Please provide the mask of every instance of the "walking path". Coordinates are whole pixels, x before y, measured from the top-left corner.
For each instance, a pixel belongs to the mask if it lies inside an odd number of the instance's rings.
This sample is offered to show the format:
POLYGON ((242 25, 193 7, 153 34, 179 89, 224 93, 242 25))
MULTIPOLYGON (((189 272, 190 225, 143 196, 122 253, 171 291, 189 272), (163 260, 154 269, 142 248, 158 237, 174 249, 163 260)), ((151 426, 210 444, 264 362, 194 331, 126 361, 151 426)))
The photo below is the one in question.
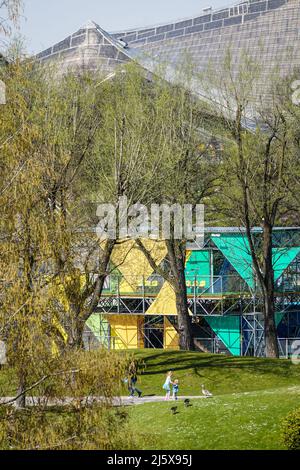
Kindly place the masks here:
MULTIPOLYGON (((78 402, 78 398, 71 397, 46 399, 46 397, 26 397, 26 406, 44 405, 47 406, 62 406, 69 405, 73 403, 78 402)), ((140 397, 127 397, 129 396, 116 397, 113 399, 113 403, 115 406, 138 405, 146 403, 161 402, 165 401, 165 396, 155 396, 157 395, 150 396, 146 396, 148 395, 140 397)), ((95 403, 100 403, 106 399, 100 396, 90 396, 88 397, 82 397, 81 401, 86 404, 95 403)), ((200 396, 178 396, 177 402, 183 401, 186 399, 198 399, 207 398, 202 395, 200 396)), ((14 397, 0 397, 0 404, 8 403, 13 401, 14 397)), ((168 403, 176 403, 171 397, 168 403)))
MULTIPOLYGON (((129 397, 121 397, 121 404, 124 405, 129 405, 133 404, 136 405, 146 403, 158 402, 162 402, 165 401, 165 396, 159 396, 153 395, 155 396, 145 396, 140 398, 136 397, 133 398, 129 397)), ((177 402, 183 401, 186 399, 190 399, 190 400, 194 399, 207 398, 202 395, 200 396, 178 396, 178 398, 177 402)), ((170 398, 169 403, 176 403, 174 399, 170 398)))

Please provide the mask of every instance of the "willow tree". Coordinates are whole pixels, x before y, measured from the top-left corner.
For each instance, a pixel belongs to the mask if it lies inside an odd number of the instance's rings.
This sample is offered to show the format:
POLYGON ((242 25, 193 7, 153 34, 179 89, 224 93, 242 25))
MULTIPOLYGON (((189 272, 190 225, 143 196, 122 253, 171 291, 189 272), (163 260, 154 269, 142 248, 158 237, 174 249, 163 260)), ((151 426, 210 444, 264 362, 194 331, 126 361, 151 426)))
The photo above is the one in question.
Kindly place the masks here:
POLYGON ((119 233, 119 225, 108 238, 106 233, 99 234, 98 220, 99 208, 104 204, 109 205, 118 211, 121 198, 126 197, 129 205, 145 197, 151 190, 150 185, 142 185, 140 181, 153 180, 158 164, 159 158, 150 158, 148 137, 152 139, 153 116, 149 111, 150 98, 146 92, 146 82, 144 74, 134 64, 122 71, 117 72, 112 80, 103 80, 103 76, 96 74, 83 74, 78 77, 71 75, 61 78, 56 86, 52 83, 47 96, 47 112, 44 123, 44 151, 48 173, 43 185, 49 202, 48 211, 52 226, 53 240, 52 249, 59 280, 52 290, 53 304, 68 334, 68 346, 77 348, 82 346, 84 325, 97 306, 101 295, 105 279, 109 273, 109 263, 112 251, 119 238, 125 236, 119 233))
POLYGON ((23 392, 28 384, 28 377, 38 369, 43 358, 50 357, 50 353, 45 345, 47 337, 51 342, 51 335, 47 329, 47 297, 43 288, 45 278, 41 274, 51 258, 51 250, 49 240, 49 229, 45 203, 45 196, 42 182, 46 174, 41 147, 43 136, 40 117, 47 111, 42 107, 44 88, 44 79, 31 64, 23 65, 18 61, 1 70, 7 91, 7 104, 2 107, 0 118, 1 172, 0 181, 1 219, 0 227, 1 249, 0 263, 1 281, 1 335, 7 342, 9 362, 15 367, 19 384, 19 403, 24 406, 25 398, 23 392))
POLYGON ((95 80, 88 74, 77 77, 73 75, 64 76, 55 82, 55 70, 45 69, 48 85, 48 90, 44 97, 44 105, 47 110, 43 122, 44 133, 43 152, 45 156, 44 161, 47 172, 42 183, 44 191, 46 208, 52 243, 51 273, 56 276, 56 281, 48 288, 52 298, 51 306, 57 314, 58 319, 65 329, 68 337, 68 345, 72 348, 82 344, 82 334, 85 322, 97 304, 105 277, 111 251, 112 244, 101 245, 93 231, 95 216, 91 207, 91 200, 94 190, 85 175, 86 163, 92 158, 94 146, 103 121, 101 109, 105 94, 95 88, 95 80))
POLYGON ((277 332, 275 322, 275 296, 274 265, 272 252, 273 242, 273 229, 276 224, 283 225, 288 223, 291 213, 291 208, 295 208, 293 201, 293 192, 295 188, 295 177, 299 163, 299 153, 295 152, 292 144, 290 118, 286 109, 287 102, 290 98, 286 92, 286 84, 280 78, 276 68, 268 75, 268 82, 264 82, 263 67, 247 52, 242 53, 239 64, 234 64, 229 50, 217 71, 207 71, 206 81, 209 76, 209 87, 207 91, 216 115, 221 116, 228 136, 232 141, 226 145, 222 166, 220 168, 220 185, 218 197, 214 201, 221 221, 244 227, 248 243, 257 284, 262 300, 264 319, 265 353, 267 357, 278 357, 277 332), (259 244, 253 231, 254 227, 260 227, 262 239, 259 244))
POLYGON ((11 28, 17 24, 23 4, 23 0, 0 0, 0 34, 9 35, 11 32, 11 28))
MULTIPOLYGON (((0 71, 7 88, 7 104, 3 107, 1 115, 0 143, 2 151, 0 185, 1 211, 1 224, 0 228, 1 244, 0 267, 2 284, 1 307, 1 336, 6 340, 10 364, 15 366, 19 380, 18 403, 23 407, 25 403, 25 392, 32 376, 36 376, 38 369, 42 374, 53 362, 53 356, 65 337, 63 325, 68 332, 72 331, 73 307, 79 309, 77 300, 79 295, 78 282, 82 276, 81 266, 86 252, 92 249, 99 252, 99 244, 84 229, 90 220, 86 212, 86 204, 81 203, 82 195, 76 179, 81 165, 88 154, 101 118, 93 114, 94 96, 89 90, 87 79, 85 89, 81 92, 83 80, 71 76, 58 84, 51 76, 50 72, 33 63, 22 63, 17 58, 0 71), (71 311, 59 308, 60 290, 62 285, 71 300, 71 311)), ((87 277, 89 291, 85 298, 89 299, 95 291, 95 282, 90 281, 88 269, 82 273, 87 277)), ((99 278, 104 275, 101 265, 99 278)))
MULTIPOLYGON (((113 398, 121 392, 121 380, 124 376, 125 363, 119 355, 102 351, 94 355, 87 355, 82 351, 66 350, 60 355, 59 337, 62 330, 60 321, 65 320, 67 325, 69 318, 60 318, 58 309, 53 300, 59 298, 60 281, 71 274, 81 260, 78 254, 78 247, 85 233, 78 225, 74 231, 75 222, 90 220, 84 212, 87 205, 79 206, 82 195, 79 191, 80 187, 75 184, 75 175, 79 170, 79 161, 95 124, 88 118, 92 108, 88 96, 79 94, 79 82, 70 79, 63 98, 56 82, 51 82, 49 74, 35 63, 15 61, 8 64, 0 73, 7 86, 7 104, 1 108, 0 125, 1 170, 0 179, 0 338, 6 342, 8 365, 16 373, 17 389, 15 396, 8 404, 16 403, 18 410, 2 411, 6 404, 0 403, 0 445, 18 448, 111 448, 119 438, 127 445, 128 435, 121 437, 126 420, 126 412, 121 418, 113 406, 113 398), (47 401, 65 394, 74 398, 70 404, 70 420, 66 416, 64 407, 61 408, 62 426, 58 427, 47 411, 47 401), (30 411, 19 412, 26 404, 26 397, 31 395, 43 397, 30 411), (105 398, 102 402, 91 403, 82 396, 99 394, 105 398), (87 134, 77 136, 76 116, 87 134), (61 178, 65 184, 54 186, 61 178), (69 123, 74 132, 72 142, 69 123), (69 172, 63 172, 67 165, 69 172)), ((88 236, 84 248, 89 247, 88 236)))

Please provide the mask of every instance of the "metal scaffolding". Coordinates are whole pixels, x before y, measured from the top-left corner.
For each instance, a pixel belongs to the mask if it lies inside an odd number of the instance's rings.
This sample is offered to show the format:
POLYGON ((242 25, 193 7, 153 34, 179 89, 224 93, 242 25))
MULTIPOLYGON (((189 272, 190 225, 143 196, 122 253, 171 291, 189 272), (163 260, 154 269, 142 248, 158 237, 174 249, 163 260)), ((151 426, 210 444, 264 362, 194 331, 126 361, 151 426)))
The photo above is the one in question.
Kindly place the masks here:
MULTIPOLYGON (((185 274, 188 306, 191 314, 193 335, 202 350, 235 354, 260 356, 264 355, 264 344, 263 297, 260 291, 242 229, 236 228, 206 228, 205 245, 201 248, 188 244, 189 256, 187 260, 185 274)), ((123 276, 121 272, 122 264, 118 270, 108 275, 96 312, 109 320, 110 316, 138 316, 143 318, 143 327, 140 333, 139 344, 143 343, 144 347, 164 347, 164 317, 173 318, 171 322, 176 330, 176 310, 175 295, 170 285, 160 276, 154 273, 150 275, 131 275, 129 267, 123 276)), ((274 262, 276 267, 277 258, 281 259, 277 267, 277 276, 275 280, 275 295, 274 299, 276 323, 278 330, 280 356, 286 357, 290 354, 291 343, 300 336, 300 256, 299 252, 300 240, 300 230, 296 227, 288 229, 278 228, 274 231, 274 262), (288 255, 289 249, 294 257, 288 255), (286 253, 282 253, 286 247, 286 253)), ((260 236, 261 228, 252 229, 255 236, 255 244, 261 244, 260 236)), ((106 341, 113 347, 113 341, 107 333, 106 341)))

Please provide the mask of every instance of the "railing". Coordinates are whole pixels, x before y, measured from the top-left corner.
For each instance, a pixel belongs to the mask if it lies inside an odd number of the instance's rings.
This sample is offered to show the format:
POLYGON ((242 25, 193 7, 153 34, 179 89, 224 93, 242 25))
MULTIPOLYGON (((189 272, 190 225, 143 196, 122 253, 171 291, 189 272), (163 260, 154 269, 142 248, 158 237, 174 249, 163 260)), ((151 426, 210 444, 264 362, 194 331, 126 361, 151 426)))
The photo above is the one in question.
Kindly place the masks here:
POLYGON ((213 338, 198 338, 194 338, 194 340, 199 343, 199 348, 204 352, 206 352, 216 354, 223 352, 223 348, 221 347, 221 343, 219 339, 215 337, 213 338))
MULTIPOLYGON (((259 287, 251 289, 248 283, 238 275, 223 275, 213 276, 196 274, 189 271, 186 275, 186 283, 187 293, 189 297, 193 297, 225 295, 236 295, 245 294, 252 295, 254 290, 259 291, 259 287)), ((155 297, 160 291, 165 281, 161 276, 154 274, 146 278, 142 276, 126 276, 126 278, 119 275, 110 274, 106 279, 103 290, 104 295, 116 296, 127 297, 125 296, 144 298, 155 297)), ((276 282, 275 289, 276 293, 282 297, 282 295, 291 293, 300 294, 300 275, 284 275, 276 282)))
POLYGON ((299 358, 300 356, 300 338, 278 338, 279 354, 281 358, 286 358, 286 359, 290 358, 294 355, 298 355, 299 358))
MULTIPOLYGON (((197 296, 195 297, 210 295, 236 294, 245 293, 250 294, 250 289, 246 281, 237 275, 230 275, 214 276, 200 275, 193 273, 186 273, 186 281, 187 293, 189 297, 197 296)), ((142 276, 130 276, 124 277, 112 274, 106 278, 103 293, 104 295, 123 296, 152 297, 157 295, 160 291, 165 281, 161 276, 155 274, 146 279, 142 276)))
MULTIPOLYGON (((290 359, 293 355, 297 354, 297 346, 299 351, 298 355, 300 358, 300 338, 291 337, 293 338, 278 338, 279 357, 283 359, 290 359)), ((265 355, 265 347, 264 338, 262 334, 256 343, 255 349, 247 348, 248 353, 243 355, 262 357, 266 356, 265 355)))
MULTIPOLYGON (((279 356, 281 358, 289 359, 293 356, 297 357, 299 361, 300 357, 300 338, 278 338, 279 356)), ((213 338, 193 338, 196 340, 203 346, 203 351, 215 354, 219 354, 230 353, 225 349, 227 349, 219 338, 215 337, 213 338)), ((264 346, 263 341, 262 340, 261 348, 256 350, 264 351, 264 346)), ((260 357, 264 354, 259 354, 260 357)))
POLYGON ((276 282, 276 292, 281 293, 289 293, 291 292, 300 293, 300 273, 298 272, 291 273, 287 272, 282 275, 276 282))

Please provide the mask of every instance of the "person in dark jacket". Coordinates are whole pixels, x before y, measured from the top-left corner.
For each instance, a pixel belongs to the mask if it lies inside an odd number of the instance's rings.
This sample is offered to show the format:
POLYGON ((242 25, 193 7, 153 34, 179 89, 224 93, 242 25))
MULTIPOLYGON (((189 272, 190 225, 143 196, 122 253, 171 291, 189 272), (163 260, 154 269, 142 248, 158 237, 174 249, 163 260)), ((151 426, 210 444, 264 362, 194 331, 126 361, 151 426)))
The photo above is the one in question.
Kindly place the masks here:
POLYGON ((136 392, 140 398, 142 394, 142 391, 137 388, 136 385, 138 379, 137 378, 137 367, 135 361, 133 360, 130 365, 129 368, 129 380, 128 387, 130 392, 130 396, 133 397, 136 392))

